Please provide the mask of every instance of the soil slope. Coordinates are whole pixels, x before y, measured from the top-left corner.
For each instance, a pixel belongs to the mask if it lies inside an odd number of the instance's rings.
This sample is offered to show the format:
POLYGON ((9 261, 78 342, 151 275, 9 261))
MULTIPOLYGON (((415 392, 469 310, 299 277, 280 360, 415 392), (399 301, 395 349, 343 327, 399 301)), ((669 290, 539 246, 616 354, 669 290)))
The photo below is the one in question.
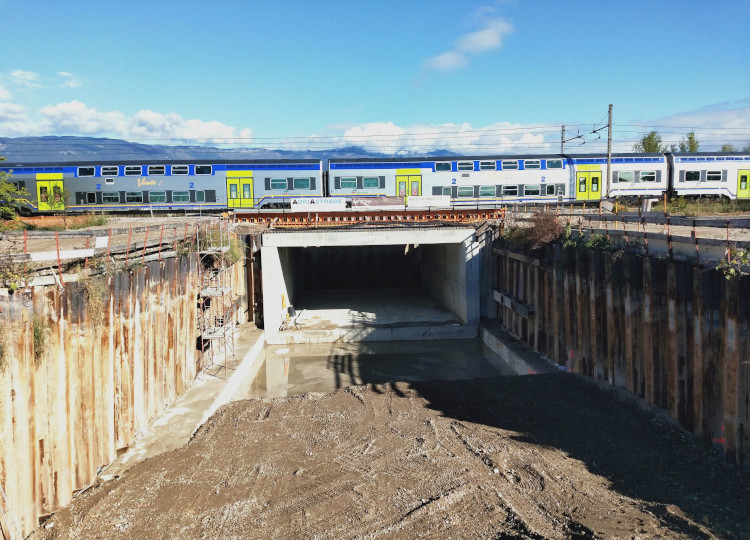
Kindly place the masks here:
POLYGON ((676 425, 639 407, 633 400, 572 375, 562 374, 406 383, 349 387, 328 395, 312 394, 295 398, 233 402, 214 415, 185 447, 142 462, 119 478, 88 490, 31 535, 33 539, 96 538, 230 539, 235 538, 732 538, 750 537, 750 479, 676 425))

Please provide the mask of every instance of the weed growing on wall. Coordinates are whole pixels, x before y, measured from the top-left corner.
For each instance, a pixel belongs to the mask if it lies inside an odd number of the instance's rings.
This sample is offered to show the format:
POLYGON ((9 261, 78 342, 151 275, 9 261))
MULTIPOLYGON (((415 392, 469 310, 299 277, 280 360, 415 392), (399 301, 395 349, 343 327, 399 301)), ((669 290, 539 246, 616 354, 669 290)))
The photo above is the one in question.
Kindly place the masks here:
POLYGON ((38 368, 44 358, 48 349, 50 330, 45 319, 40 316, 34 316, 31 322, 33 329, 33 338, 34 358, 35 364, 38 368))
POLYGON ((750 275, 750 249, 740 248, 734 248, 729 251, 729 260, 723 258, 716 269, 723 274, 726 279, 730 280, 738 278, 743 275, 750 275))
POLYGON ((537 211, 531 217, 528 226, 522 227, 516 226, 510 227, 504 232, 503 236, 505 240, 512 248, 527 251, 532 251, 559 239, 563 231, 556 214, 549 212, 537 211))
POLYGON ((84 298, 91 323, 94 328, 99 328, 103 324, 105 307, 104 298, 106 287, 104 281, 100 278, 90 276, 86 276, 79 279, 79 283, 83 291, 84 298))
POLYGON ((6 326, 0 326, 0 374, 4 372, 8 364, 7 355, 8 351, 7 330, 6 326))

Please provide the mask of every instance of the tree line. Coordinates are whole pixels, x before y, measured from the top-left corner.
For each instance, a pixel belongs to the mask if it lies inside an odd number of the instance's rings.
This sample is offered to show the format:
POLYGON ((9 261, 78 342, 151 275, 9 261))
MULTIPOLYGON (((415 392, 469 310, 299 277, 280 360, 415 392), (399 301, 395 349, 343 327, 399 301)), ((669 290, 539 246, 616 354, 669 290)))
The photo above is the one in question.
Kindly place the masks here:
MULTIPOLYGON (((641 139, 633 145, 633 151, 639 153, 650 153, 681 152, 695 153, 699 151, 700 143, 697 138, 694 131, 689 132, 686 136, 682 138, 678 144, 667 145, 663 143, 661 135, 656 130, 652 130, 641 137, 641 139)), ((743 152, 750 153, 750 143, 739 149, 732 144, 726 143, 721 146, 720 152, 743 152)))

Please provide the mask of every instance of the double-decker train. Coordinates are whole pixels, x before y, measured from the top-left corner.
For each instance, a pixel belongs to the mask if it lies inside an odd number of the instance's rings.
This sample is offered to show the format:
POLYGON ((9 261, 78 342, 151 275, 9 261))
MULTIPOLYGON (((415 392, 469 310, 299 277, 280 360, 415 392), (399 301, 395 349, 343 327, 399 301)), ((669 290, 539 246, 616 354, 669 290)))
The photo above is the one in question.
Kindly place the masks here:
POLYGON ((496 206, 512 204, 569 203, 618 198, 661 197, 666 193, 677 196, 703 196, 750 199, 750 154, 730 153, 611 154, 610 181, 606 182, 608 163, 606 154, 561 154, 383 158, 265 160, 175 160, 48 163, 4 163, 0 170, 11 173, 10 181, 28 192, 18 208, 23 213, 110 211, 153 211, 288 208, 295 199, 340 199, 350 206, 353 199, 376 197, 397 197, 405 199, 432 196, 443 206, 496 206))

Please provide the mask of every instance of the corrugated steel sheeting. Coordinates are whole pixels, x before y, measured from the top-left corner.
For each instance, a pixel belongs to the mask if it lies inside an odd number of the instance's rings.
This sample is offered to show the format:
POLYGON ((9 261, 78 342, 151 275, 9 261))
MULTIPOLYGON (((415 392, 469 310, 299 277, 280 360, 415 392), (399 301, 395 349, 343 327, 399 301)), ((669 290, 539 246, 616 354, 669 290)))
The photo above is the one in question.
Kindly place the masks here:
POLYGON ((511 333, 567 370, 607 381, 643 398, 647 403, 663 409, 706 442, 719 448, 742 467, 750 466, 750 275, 728 280, 717 270, 630 253, 573 249, 565 250, 558 246, 548 246, 538 259, 496 248, 496 297, 506 297, 531 310, 526 312, 498 303, 497 317, 511 333))
POLYGON ((175 400, 193 381, 197 372, 196 328, 198 279, 196 254, 186 257, 153 262, 138 269, 108 277, 92 278, 88 287, 83 283, 70 283, 62 291, 56 287, 36 287, 30 292, 19 291, 1 301, 0 328, 3 343, 0 358, 0 482, 9 500, 0 500, 6 521, 0 527, 9 539, 10 510, 24 537, 38 524, 38 517, 53 512, 69 502, 74 492, 92 484, 99 469, 114 460, 118 450, 132 444, 137 432, 175 400), (103 302, 91 301, 99 294, 103 302))

